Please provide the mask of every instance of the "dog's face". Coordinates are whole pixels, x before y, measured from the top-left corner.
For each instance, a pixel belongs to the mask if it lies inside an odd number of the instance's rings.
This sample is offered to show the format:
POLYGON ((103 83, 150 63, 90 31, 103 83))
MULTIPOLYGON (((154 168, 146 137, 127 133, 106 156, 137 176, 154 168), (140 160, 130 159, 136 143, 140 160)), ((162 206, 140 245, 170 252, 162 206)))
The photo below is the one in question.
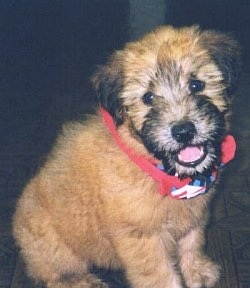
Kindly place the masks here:
POLYGON ((239 66, 239 50, 235 41, 226 35, 211 31, 202 32, 196 27, 177 29, 170 27, 160 27, 137 42, 129 43, 123 51, 118 51, 106 66, 102 67, 93 78, 94 85, 98 93, 100 103, 112 116, 117 126, 122 125, 128 125, 132 136, 142 143, 146 149, 163 163, 165 170, 169 173, 178 173, 180 177, 191 176, 196 174, 210 172, 220 160, 220 144, 228 128, 228 118, 231 101, 237 81, 239 66))

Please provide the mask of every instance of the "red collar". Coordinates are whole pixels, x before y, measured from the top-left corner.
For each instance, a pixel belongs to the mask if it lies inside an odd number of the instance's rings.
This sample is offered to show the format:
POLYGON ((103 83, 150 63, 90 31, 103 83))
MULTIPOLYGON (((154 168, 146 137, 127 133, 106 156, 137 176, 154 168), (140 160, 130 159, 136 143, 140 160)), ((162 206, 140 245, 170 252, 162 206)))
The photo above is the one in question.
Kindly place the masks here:
MULTIPOLYGON (((101 108, 100 111, 104 122, 111 133, 117 144, 122 151, 142 170, 149 175, 160 184, 159 193, 163 196, 170 195, 171 191, 173 191, 173 187, 176 189, 182 188, 192 182, 192 179, 188 177, 180 180, 177 176, 173 176, 169 175, 165 172, 156 167, 153 163, 141 155, 136 154, 134 151, 123 142, 118 133, 112 117, 105 109, 101 108)), ((233 159, 235 154, 236 148, 236 144, 233 135, 227 135, 224 139, 221 145, 222 156, 221 160, 222 164, 226 164, 233 159)), ((213 173, 214 178, 216 179, 218 170, 213 173)))

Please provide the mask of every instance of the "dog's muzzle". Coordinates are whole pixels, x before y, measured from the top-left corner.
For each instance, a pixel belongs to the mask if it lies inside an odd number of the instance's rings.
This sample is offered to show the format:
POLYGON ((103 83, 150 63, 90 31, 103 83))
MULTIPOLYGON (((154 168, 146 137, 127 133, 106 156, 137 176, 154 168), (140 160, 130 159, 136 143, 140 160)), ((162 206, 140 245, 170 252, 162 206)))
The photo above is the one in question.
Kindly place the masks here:
POLYGON ((194 167, 202 162, 205 158, 207 154, 207 152, 206 145, 201 144, 199 145, 190 145, 190 144, 194 137, 197 133, 197 131, 194 124, 190 121, 184 121, 174 125, 171 130, 172 137, 179 143, 183 145, 183 148, 179 150, 176 154, 175 159, 176 162, 183 166, 188 167, 194 167))

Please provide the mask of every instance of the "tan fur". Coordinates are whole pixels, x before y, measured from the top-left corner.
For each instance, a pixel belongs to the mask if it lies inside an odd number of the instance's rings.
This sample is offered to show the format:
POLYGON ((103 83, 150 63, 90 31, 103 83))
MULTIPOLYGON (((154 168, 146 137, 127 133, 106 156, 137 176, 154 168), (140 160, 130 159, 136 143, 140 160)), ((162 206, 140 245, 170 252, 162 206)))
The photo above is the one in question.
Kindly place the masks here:
MULTIPOLYGON (((87 271, 92 264, 108 268, 123 268, 133 288, 182 288, 184 279, 189 288, 212 287, 219 277, 219 267, 202 254, 204 242, 204 230, 207 220, 207 206, 213 192, 188 200, 174 200, 169 197, 163 197, 158 192, 158 184, 149 176, 142 171, 120 150, 98 114, 83 123, 71 124, 65 128, 50 156, 39 172, 27 185, 18 203, 13 224, 14 235, 26 262, 29 275, 34 278, 45 282, 48 287, 58 288, 75 287, 107 287, 87 271)), ((112 61, 113 66, 105 68, 111 78, 116 76, 116 66, 124 72, 123 89, 120 96, 128 110, 118 112, 126 114, 124 122, 118 128, 121 138, 138 153, 143 154, 148 158, 152 158, 133 131, 133 127, 140 129, 149 110, 138 98, 146 92, 148 83, 155 72, 156 61, 170 65, 173 58, 182 66, 177 77, 171 73, 172 81, 178 81, 179 85, 174 87, 154 84, 156 94, 163 95, 162 108, 174 120, 181 119, 186 112, 199 115, 190 100, 181 95, 186 94, 186 80, 192 72, 207 82, 205 94, 211 98, 221 112, 227 105, 221 94, 225 87, 222 82, 223 74, 213 61, 205 47, 200 44, 202 36, 195 27, 176 30, 170 27, 164 27, 135 43, 128 44, 124 51, 117 52, 112 61), (170 111, 163 97, 171 107, 173 101, 176 107, 170 111), (182 107, 176 106, 176 102, 185 103, 182 107), (177 102, 176 97, 181 97, 177 102)), ((97 76, 94 80, 96 87, 100 84, 97 76)), ((205 129, 209 129, 209 120, 205 129)))

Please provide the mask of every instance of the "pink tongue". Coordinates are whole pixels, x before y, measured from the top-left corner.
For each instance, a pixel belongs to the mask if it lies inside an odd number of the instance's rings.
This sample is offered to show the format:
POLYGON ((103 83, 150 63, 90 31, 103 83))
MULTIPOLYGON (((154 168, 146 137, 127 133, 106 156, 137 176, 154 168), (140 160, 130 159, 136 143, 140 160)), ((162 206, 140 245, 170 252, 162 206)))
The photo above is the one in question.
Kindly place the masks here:
POLYGON ((201 158, 201 157, 203 153, 202 149, 201 149, 198 147, 187 147, 181 150, 180 151, 178 155, 179 160, 183 162, 193 162, 201 158))

